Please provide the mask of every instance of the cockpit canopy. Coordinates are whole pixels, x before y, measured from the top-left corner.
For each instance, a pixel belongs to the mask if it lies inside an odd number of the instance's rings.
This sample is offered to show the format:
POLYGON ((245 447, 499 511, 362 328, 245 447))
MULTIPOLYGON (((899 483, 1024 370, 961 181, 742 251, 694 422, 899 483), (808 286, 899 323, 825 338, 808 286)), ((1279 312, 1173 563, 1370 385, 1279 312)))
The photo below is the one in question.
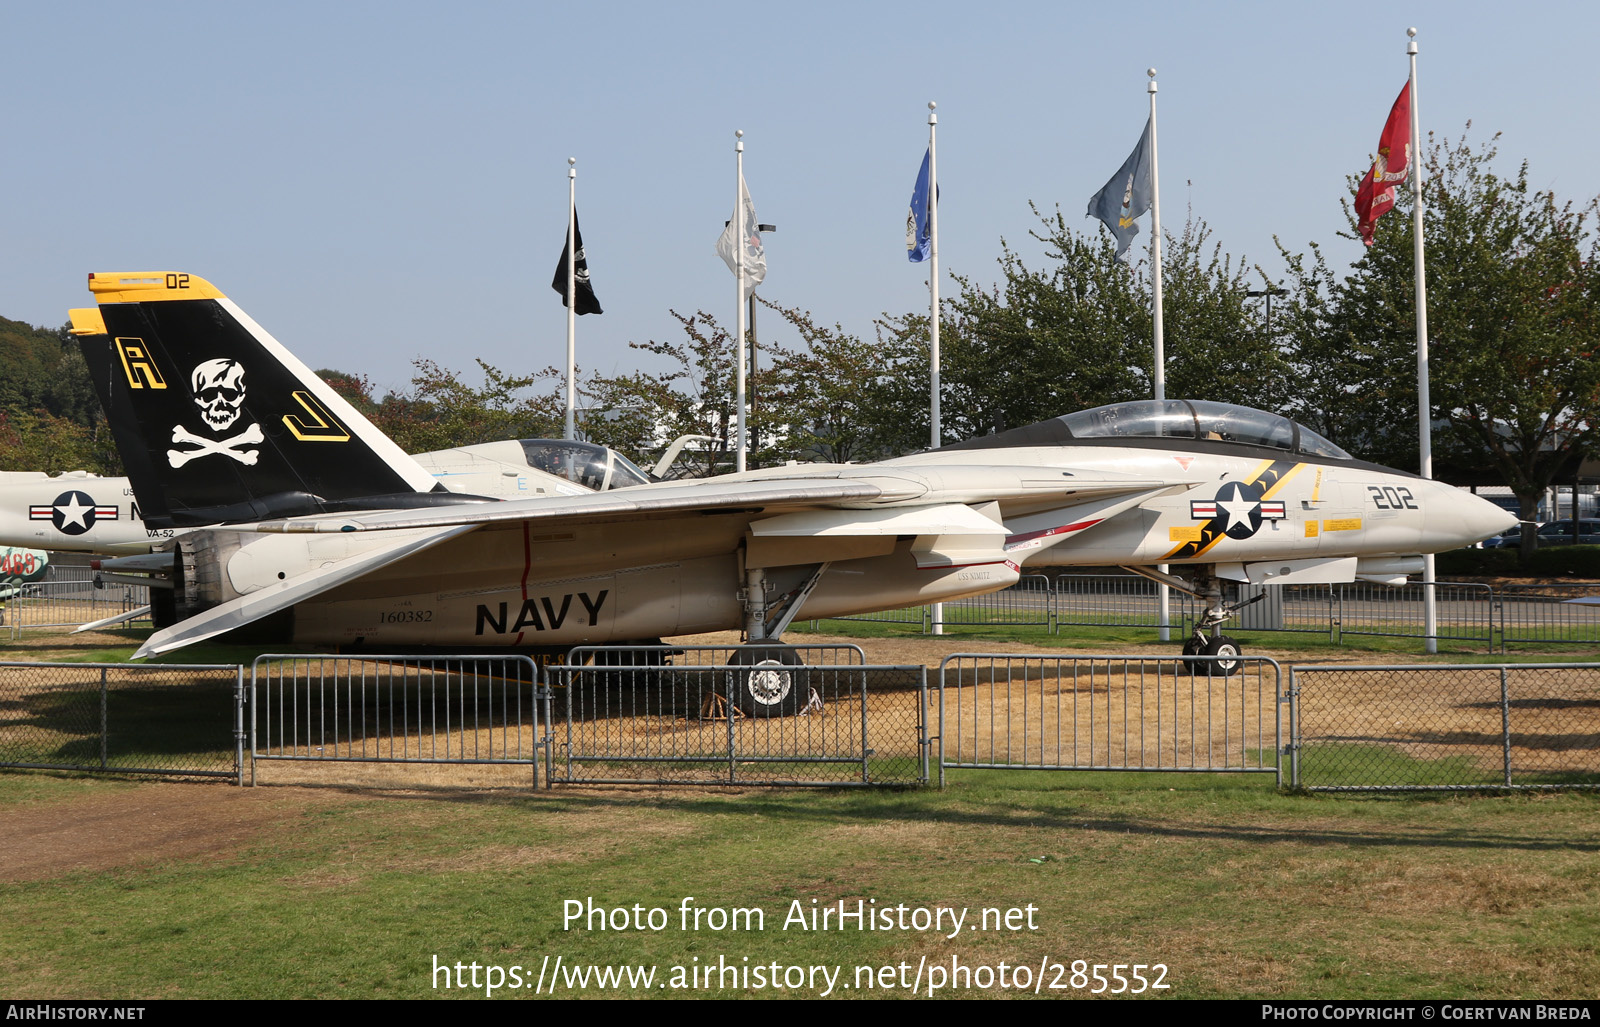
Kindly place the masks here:
POLYGON ((529 466, 597 491, 602 491, 648 483, 651 479, 643 470, 623 456, 599 444, 566 440, 538 439, 519 439, 529 466))
POLYGON ((1311 430, 1279 415, 1241 406, 1201 400, 1144 400, 1107 405, 1058 417, 1075 439, 1102 438, 1164 438, 1209 440, 1262 446, 1315 456, 1351 460, 1348 453, 1311 430))
POLYGON ((1354 460, 1348 453, 1311 430, 1279 415, 1247 407, 1202 400, 1141 400, 1101 406, 991 435, 982 436, 944 447, 948 449, 980 449, 1031 446, 1070 445, 1076 441, 1088 442, 1143 439, 1164 439, 1241 444, 1330 459, 1354 460))

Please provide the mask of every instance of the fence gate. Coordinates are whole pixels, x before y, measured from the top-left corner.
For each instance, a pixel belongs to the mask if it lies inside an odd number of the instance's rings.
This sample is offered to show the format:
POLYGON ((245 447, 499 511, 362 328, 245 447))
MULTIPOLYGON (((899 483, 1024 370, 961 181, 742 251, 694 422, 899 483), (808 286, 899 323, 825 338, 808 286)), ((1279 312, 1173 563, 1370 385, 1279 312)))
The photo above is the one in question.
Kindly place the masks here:
POLYGON ((865 666, 856 646, 800 646, 767 647, 585 647, 573 650, 564 665, 548 669, 552 691, 549 781, 560 783, 734 784, 844 786, 907 784, 927 781, 926 667, 865 666))
POLYGON ((86 577, 70 578, 52 576, 49 580, 26 584, 16 596, 0 601, 0 626, 15 643, 26 630, 73 627, 111 620, 124 624, 149 625, 149 587, 129 584, 103 585, 95 579, 86 577))
POLYGON ((1296 666, 1289 672, 1293 707, 1291 784, 1311 790, 1429 790, 1600 786, 1600 664, 1558 664, 1464 665, 1434 664, 1414 666, 1296 666))
POLYGON ((938 748, 941 786, 946 768, 1271 773, 1281 779, 1280 666, 1272 659, 1242 656, 1237 674, 1226 676, 1215 658, 957 654, 944 659, 939 670, 938 748))
POLYGON ((220 777, 242 782, 244 725, 242 668, 236 665, 151 665, 0 662, 0 767, 56 769, 109 773, 220 777))
POLYGON ((525 764, 535 775, 543 742, 536 665, 527 656, 332 656, 264 654, 251 667, 249 734, 253 784, 255 761, 320 761, 434 764, 525 764))

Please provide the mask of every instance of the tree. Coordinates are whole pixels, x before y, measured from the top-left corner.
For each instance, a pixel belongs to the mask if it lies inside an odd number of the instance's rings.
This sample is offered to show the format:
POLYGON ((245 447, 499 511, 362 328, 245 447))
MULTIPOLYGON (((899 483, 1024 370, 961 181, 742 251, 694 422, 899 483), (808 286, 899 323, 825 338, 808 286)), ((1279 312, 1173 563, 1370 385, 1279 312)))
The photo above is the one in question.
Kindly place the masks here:
MULTIPOLYGON (((1498 136, 1475 148, 1464 135, 1455 142, 1430 141, 1423 161, 1431 420, 1446 426, 1433 434, 1437 458, 1458 468, 1490 469, 1517 494, 1524 520, 1532 520, 1537 502, 1551 483, 1600 446, 1600 362, 1596 361, 1597 252, 1586 227, 1596 201, 1577 206, 1529 186, 1526 161, 1509 178, 1494 171, 1498 136)), ((1296 362, 1311 387, 1300 415, 1342 445, 1370 458, 1405 468, 1418 467, 1413 220, 1408 190, 1390 214, 1378 221, 1375 242, 1340 280, 1313 243, 1311 259, 1291 258, 1295 294, 1291 315, 1296 362)), ((1524 536, 1524 559, 1532 553, 1532 536, 1524 536)), ((1355 217, 1345 205, 1353 239, 1355 217)))
POLYGON ((98 473, 121 474, 119 466, 107 467, 102 446, 83 425, 41 410, 34 413, 13 410, 0 412, 0 471, 43 471, 51 474, 76 470, 90 470, 98 473))
POLYGON ((831 329, 816 322, 809 312, 760 300, 776 311, 798 331, 806 349, 766 348, 773 361, 773 385, 765 400, 773 418, 780 420, 763 454, 766 459, 813 459, 831 463, 881 459, 927 446, 927 417, 910 418, 908 398, 922 388, 918 400, 926 411, 927 347, 914 345, 906 336, 881 333, 873 343, 847 333, 836 323, 831 329))
MULTIPOLYGON (((613 446, 641 462, 646 452, 659 451, 680 435, 707 435, 715 441, 708 447, 690 447, 681 458, 686 476, 703 476, 731 471, 736 429, 736 352, 730 334, 703 310, 689 317, 671 310, 687 336, 684 342, 630 343, 630 347, 665 358, 674 366, 663 372, 636 371, 628 375, 592 378, 584 387, 592 405, 618 412, 606 422, 600 419, 587 418, 584 425, 594 439, 613 446)), ((774 418, 770 411, 762 410, 747 424, 759 438, 769 438, 774 418)), ((751 385, 763 393, 774 384, 771 367, 752 377, 751 385)))
MULTIPOLYGON (((985 290, 964 276, 955 276, 960 289, 940 330, 946 345, 944 422, 946 434, 961 438, 1022 425, 1097 405, 1153 397, 1153 289, 1148 263, 1118 264, 1109 232, 1092 236, 1069 228, 1058 206, 1053 215, 1039 214, 1040 226, 1029 233, 1045 245, 1050 267, 1032 270, 1002 239, 1001 282, 985 290)), ((1249 299, 1246 266, 1210 243, 1210 229, 1191 215, 1179 236, 1166 235, 1163 259, 1167 397, 1202 398, 1277 409, 1289 392, 1286 364, 1249 299)))
POLYGON ((1040 421, 1075 410, 1149 395, 1151 357, 1149 305, 1135 273, 1115 261, 1109 236, 1095 238, 1068 228, 1059 207, 1049 217, 1032 208, 1041 225, 1029 234, 1046 245, 1051 267, 1031 270, 1002 238, 1001 281, 986 289, 967 276, 954 275, 959 291, 941 314, 942 374, 946 389, 941 405, 944 436, 961 439, 1040 421))
MULTIPOLYGON (((563 433, 564 399, 553 390, 526 395, 526 390, 559 379, 559 372, 552 367, 529 376, 513 376, 478 359, 486 383, 480 388, 465 383, 458 374, 428 359, 416 359, 411 395, 387 394, 369 415, 377 427, 408 452, 421 452, 518 438, 559 437, 563 433)), ((346 380, 343 385, 371 398, 363 380, 346 380)))

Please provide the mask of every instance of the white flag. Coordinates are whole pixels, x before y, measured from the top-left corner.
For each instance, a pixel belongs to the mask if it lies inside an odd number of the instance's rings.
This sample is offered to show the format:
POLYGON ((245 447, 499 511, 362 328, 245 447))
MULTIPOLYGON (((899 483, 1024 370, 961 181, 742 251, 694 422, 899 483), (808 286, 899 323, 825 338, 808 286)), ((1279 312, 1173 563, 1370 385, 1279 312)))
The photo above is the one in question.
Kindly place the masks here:
POLYGON ((740 179, 740 199, 744 212, 744 239, 742 245, 736 245, 737 211, 717 241, 716 250, 732 272, 738 275, 738 266, 735 262, 735 250, 739 252, 749 287, 753 288, 763 281, 766 271, 765 256, 754 208, 744 181, 741 174, 740 179))

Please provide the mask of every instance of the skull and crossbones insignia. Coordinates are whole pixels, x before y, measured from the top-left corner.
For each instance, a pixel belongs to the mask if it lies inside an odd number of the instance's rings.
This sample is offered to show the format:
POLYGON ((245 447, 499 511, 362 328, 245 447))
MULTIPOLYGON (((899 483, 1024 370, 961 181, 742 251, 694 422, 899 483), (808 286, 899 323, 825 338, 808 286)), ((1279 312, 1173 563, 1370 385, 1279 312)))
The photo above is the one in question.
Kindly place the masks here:
MULTIPOLYGON (((220 358, 202 362, 194 368, 191 378, 192 391, 203 425, 215 433, 225 431, 240 418, 245 397, 244 368, 234 359, 220 358)), ((179 424, 172 429, 172 442, 176 445, 189 445, 194 448, 167 450, 170 467, 179 468, 191 461, 213 455, 225 456, 247 466, 256 465, 260 451, 243 447, 264 442, 264 435, 259 424, 253 424, 229 438, 213 439, 194 434, 179 424)))

